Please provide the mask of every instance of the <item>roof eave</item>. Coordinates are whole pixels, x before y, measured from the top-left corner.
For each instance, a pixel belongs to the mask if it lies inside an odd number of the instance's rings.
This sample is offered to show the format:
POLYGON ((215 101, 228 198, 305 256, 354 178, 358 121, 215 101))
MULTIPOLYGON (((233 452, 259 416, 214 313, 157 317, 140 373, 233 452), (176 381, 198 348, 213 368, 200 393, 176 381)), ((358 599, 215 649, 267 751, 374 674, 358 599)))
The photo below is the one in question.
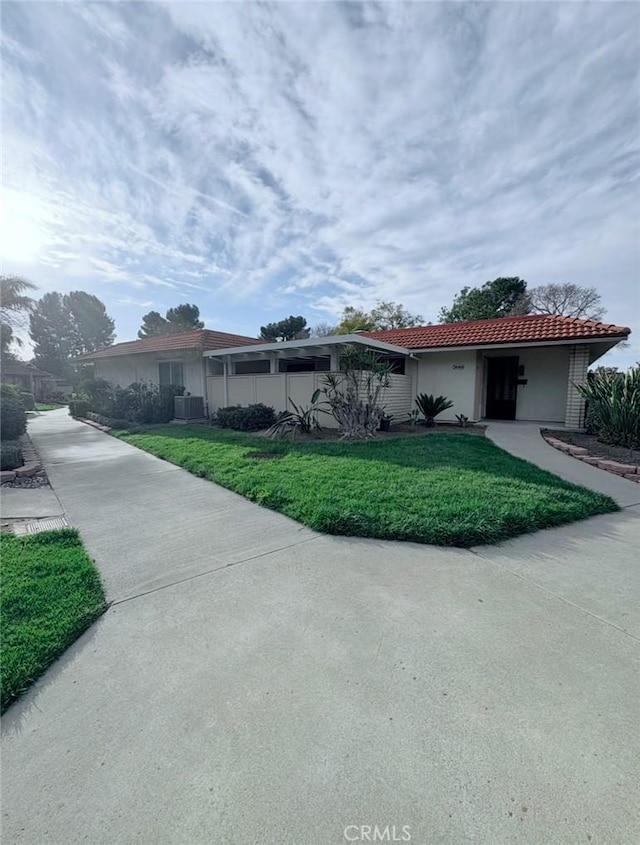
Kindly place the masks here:
POLYGON ((204 357, 219 357, 237 354, 259 353, 275 351, 285 351, 289 349, 302 349, 335 345, 358 344, 383 351, 405 356, 410 354, 410 349, 357 334, 348 334, 273 343, 256 344, 218 349, 208 350, 203 353, 204 357))

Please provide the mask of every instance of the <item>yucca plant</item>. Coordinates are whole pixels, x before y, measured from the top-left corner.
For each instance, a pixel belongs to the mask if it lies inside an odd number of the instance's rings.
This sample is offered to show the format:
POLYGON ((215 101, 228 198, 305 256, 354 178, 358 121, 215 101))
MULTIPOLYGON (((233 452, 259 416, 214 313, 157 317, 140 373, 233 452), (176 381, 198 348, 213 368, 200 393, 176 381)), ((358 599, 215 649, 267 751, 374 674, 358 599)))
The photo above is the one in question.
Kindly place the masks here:
POLYGON ((307 434, 318 433, 322 430, 317 418, 318 412, 323 412, 322 403, 318 401, 321 391, 317 388, 311 396, 311 403, 308 407, 299 406, 289 397, 289 401, 294 411, 285 410, 281 412, 274 423, 267 431, 267 436, 283 437, 290 433, 293 439, 297 433, 307 434))
POLYGON ((365 350, 347 345, 341 356, 339 373, 326 373, 323 379, 323 389, 329 413, 335 418, 342 432, 341 439, 349 441, 369 439, 375 437, 385 413, 384 398, 386 390, 391 384, 391 369, 388 363, 382 362, 373 350, 365 350))
POLYGON ((425 425, 433 428, 435 416, 452 407, 454 403, 443 396, 435 396, 430 394, 422 393, 416 397, 415 403, 425 419, 425 425))
POLYGON ((585 384, 575 386, 579 393, 589 403, 589 415, 598 433, 598 439, 608 444, 625 446, 629 449, 640 446, 640 366, 636 365, 625 373, 600 370, 593 374, 585 384))

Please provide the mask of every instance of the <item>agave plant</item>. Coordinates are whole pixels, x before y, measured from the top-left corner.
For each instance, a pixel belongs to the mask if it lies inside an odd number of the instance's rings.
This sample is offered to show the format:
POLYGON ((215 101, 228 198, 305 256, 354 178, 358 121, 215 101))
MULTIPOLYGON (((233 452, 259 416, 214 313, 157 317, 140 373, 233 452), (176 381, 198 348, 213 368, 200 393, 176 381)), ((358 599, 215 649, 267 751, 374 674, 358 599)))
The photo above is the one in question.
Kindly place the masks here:
POLYGON ((318 412, 324 412, 318 400, 321 390, 317 388, 312 395, 310 405, 306 407, 297 405, 289 396, 288 400, 294 411, 286 410, 281 412, 274 423, 266 432, 267 436, 278 437, 283 437, 290 433, 293 438, 298 433, 307 434, 318 433, 322 430, 317 418, 318 412))
POLYGON ((426 426, 431 428, 434 424, 434 418, 439 414, 452 407, 454 403, 443 396, 435 396, 430 394, 422 393, 417 396, 415 401, 418 408, 424 417, 426 426))
POLYGON ((598 433, 598 439, 610 444, 625 446, 629 449, 640 446, 640 366, 636 365, 625 373, 607 371, 602 369, 591 376, 586 384, 574 386, 589 405, 589 415, 598 433))

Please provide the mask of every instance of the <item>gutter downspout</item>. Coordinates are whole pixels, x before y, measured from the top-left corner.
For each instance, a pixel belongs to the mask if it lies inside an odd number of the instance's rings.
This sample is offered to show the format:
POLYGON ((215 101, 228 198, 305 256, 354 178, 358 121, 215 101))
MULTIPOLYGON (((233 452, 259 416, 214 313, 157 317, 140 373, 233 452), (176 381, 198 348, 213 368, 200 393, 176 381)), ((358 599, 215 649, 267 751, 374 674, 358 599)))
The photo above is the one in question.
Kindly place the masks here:
POLYGON ((228 358, 223 359, 223 388, 225 407, 229 407, 228 388, 228 358))

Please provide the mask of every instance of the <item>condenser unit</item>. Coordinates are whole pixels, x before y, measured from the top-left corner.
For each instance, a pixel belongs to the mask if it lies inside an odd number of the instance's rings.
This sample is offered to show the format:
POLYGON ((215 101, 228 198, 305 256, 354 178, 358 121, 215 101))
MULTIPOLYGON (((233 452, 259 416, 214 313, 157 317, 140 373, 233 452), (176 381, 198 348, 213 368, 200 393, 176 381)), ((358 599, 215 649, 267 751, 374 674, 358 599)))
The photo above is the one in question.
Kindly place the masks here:
POLYGON ((189 396, 175 396, 175 419, 184 420, 189 420, 202 419, 205 417, 204 408, 204 398, 200 396, 187 395, 189 396))

